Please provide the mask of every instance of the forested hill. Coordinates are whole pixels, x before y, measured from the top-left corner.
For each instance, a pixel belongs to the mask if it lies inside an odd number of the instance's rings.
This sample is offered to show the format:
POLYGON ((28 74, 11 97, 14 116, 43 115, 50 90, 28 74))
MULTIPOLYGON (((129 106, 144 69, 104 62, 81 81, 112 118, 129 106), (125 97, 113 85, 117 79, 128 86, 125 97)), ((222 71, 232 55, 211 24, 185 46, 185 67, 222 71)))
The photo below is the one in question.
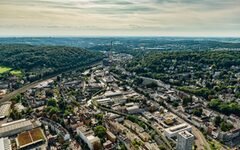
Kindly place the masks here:
POLYGON ((36 46, 21 44, 0 44, 0 66, 4 66, 20 70, 28 74, 36 75, 40 74, 44 75, 72 68, 80 66, 82 67, 85 65, 93 63, 99 61, 104 57, 101 53, 88 51, 83 49, 74 47, 56 46, 36 46))
POLYGON ((140 57, 131 62, 128 66, 129 71, 136 72, 136 73, 144 76, 156 78, 166 80, 165 77, 169 77, 175 75, 187 73, 194 72, 195 74, 200 72, 203 75, 201 72, 208 67, 214 66, 216 68, 215 70, 228 70, 232 67, 237 66, 235 67, 240 68, 240 51, 175 51, 169 52, 165 51, 163 52, 151 52, 143 57, 140 57))
MULTIPOLYGON (((237 102, 240 98, 240 51, 178 51, 168 52, 152 52, 144 56, 146 57, 141 57, 134 60, 127 65, 128 71, 133 72, 141 76, 149 77, 159 79, 165 83, 175 86, 179 90, 185 92, 191 95, 199 96, 205 99, 208 103, 208 107, 215 110, 227 115, 234 114, 240 117, 240 103, 237 102)), ((175 101, 171 104, 175 107, 178 106, 178 102, 175 101)), ((141 80, 135 80, 135 83, 139 84, 141 80)), ((154 84, 148 86, 154 88, 154 84)))

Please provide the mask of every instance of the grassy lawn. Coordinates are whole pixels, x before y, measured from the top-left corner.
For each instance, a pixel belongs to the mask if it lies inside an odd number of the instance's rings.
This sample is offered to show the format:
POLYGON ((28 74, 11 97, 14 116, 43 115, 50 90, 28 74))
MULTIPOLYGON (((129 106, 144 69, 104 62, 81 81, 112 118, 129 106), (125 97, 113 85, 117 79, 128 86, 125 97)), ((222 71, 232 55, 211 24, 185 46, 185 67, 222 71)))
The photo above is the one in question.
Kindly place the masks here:
POLYGON ((209 141, 210 146, 211 150, 219 150, 223 147, 221 143, 215 140, 211 140, 213 141, 209 141))
POLYGON ((18 70, 13 70, 13 69, 8 67, 0 66, 0 74, 6 73, 6 72, 10 71, 10 74, 13 75, 18 76, 22 76, 22 71, 18 70))
POLYGON ((0 66, 0 74, 4 73, 11 70, 11 68, 0 66))
POLYGON ((21 76, 22 74, 22 72, 18 70, 17 70, 10 71, 11 74, 17 76, 21 76))

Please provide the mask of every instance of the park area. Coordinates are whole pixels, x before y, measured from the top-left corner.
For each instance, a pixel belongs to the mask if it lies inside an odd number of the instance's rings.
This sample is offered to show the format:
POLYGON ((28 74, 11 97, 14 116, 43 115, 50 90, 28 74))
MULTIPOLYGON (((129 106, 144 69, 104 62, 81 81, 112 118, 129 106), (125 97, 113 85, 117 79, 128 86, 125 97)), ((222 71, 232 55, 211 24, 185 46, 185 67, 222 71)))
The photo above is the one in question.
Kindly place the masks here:
POLYGON ((3 74, 7 72, 10 72, 11 75, 17 76, 21 76, 22 74, 23 73, 19 70, 13 70, 12 68, 3 66, 0 66, 0 74, 3 74))
POLYGON ((0 66, 0 74, 7 72, 11 70, 12 70, 12 69, 8 67, 0 66))

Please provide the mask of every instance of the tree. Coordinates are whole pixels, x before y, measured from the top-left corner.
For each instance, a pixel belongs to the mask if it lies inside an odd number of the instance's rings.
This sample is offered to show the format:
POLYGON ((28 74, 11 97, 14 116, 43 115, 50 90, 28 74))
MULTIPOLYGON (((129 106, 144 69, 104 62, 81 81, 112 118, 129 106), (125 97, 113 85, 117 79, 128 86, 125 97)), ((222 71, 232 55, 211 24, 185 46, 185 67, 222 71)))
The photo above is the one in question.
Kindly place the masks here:
POLYGON ((49 115, 52 116, 50 115, 56 114, 60 112, 59 108, 51 106, 49 106, 45 108, 44 111, 45 112, 49 115))
POLYGON ((106 133, 106 128, 100 125, 98 127, 97 125, 94 129, 94 130, 95 136, 96 134, 99 138, 103 139, 105 137, 106 133))
POLYGON ((54 120, 52 121, 58 122, 59 116, 58 118, 57 114, 53 114, 51 118, 51 120, 54 120))
POLYGON ((231 113, 231 109, 228 104, 224 103, 222 103, 219 107, 220 111, 225 113, 226 114, 230 114, 231 113))
POLYGON ((187 106, 189 104, 187 103, 192 103, 192 98, 190 97, 184 97, 183 100, 183 106, 187 106))
POLYGON ((218 99, 212 99, 209 104, 210 107, 214 109, 218 109, 218 108, 221 103, 222 102, 218 99))
POLYGON ((133 115, 129 115, 128 114, 127 119, 135 123, 139 121, 137 120, 139 120, 137 116, 133 115))
POLYGON ((103 114, 99 113, 101 114, 97 114, 96 117, 97 119, 102 120, 103 118, 103 114))
POLYGON ((124 144, 120 144, 120 150, 127 150, 127 149, 124 144))
POLYGON ((153 82, 151 83, 146 85, 147 88, 154 88, 158 87, 157 83, 153 82))
POLYGON ((54 96, 54 92, 52 90, 48 89, 47 91, 46 89, 46 96, 49 97, 53 97, 54 96))
POLYGON ((47 103, 47 107, 48 106, 56 107, 57 105, 57 104, 56 100, 51 98, 52 99, 48 99, 47 103))
POLYGON ((131 144, 136 148, 138 149, 139 147, 143 145, 143 143, 142 142, 135 139, 136 140, 133 140, 131 144))
POLYGON ((219 127, 222 121, 222 118, 220 116, 216 116, 214 120, 214 122, 215 126, 219 127))
POLYGON ((160 150, 166 150, 165 146, 161 144, 159 147, 160 150))
POLYGON ((67 106, 67 102, 63 100, 59 100, 58 105, 59 105, 59 109, 63 111, 65 110, 67 106))
POLYGON ((30 115, 33 111, 33 109, 29 107, 25 110, 25 114, 30 115))
POLYGON ((14 107, 11 111, 10 116, 13 120, 17 120, 22 118, 23 117, 21 112, 18 112, 14 107))
POLYGON ((175 100, 172 104, 173 107, 178 107, 179 105, 180 104, 176 101, 175 100))
POLYGON ((51 107, 51 108, 49 112, 51 115, 55 114, 60 112, 58 108, 56 107, 51 107))
POLYGON ((233 125, 227 122, 223 121, 220 125, 221 130, 225 132, 231 130, 233 127, 233 125))
POLYGON ((99 61, 103 58, 103 54, 99 52, 92 52, 79 48, 74 47, 58 46, 36 46, 24 44, 12 44, 8 45, 0 44, 0 64, 6 66, 17 69, 20 68, 26 72, 28 77, 27 76, 28 81, 33 81, 42 77, 42 76, 46 76, 51 74, 58 73, 78 67, 82 68, 88 65, 99 61), (33 75, 34 73, 34 77, 30 77, 30 71, 33 75))
POLYGON ((196 108, 198 109, 193 109, 193 114, 196 116, 201 117, 203 111, 202 108, 196 108))
POLYGON ((23 95, 19 94, 17 95, 11 99, 13 102, 17 103, 21 102, 22 98, 22 96, 23 95))
POLYGON ((65 110, 64 113, 64 117, 66 117, 70 115, 72 113, 67 110, 65 110))

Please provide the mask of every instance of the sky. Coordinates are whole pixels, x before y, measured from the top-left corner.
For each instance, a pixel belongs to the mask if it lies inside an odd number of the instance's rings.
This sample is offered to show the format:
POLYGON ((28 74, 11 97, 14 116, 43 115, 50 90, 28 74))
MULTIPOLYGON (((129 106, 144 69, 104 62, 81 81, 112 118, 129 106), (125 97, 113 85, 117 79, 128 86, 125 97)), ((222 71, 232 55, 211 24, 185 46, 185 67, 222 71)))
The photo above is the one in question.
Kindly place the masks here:
POLYGON ((191 36, 216 37, 220 36, 235 37, 240 37, 240 0, 0 0, 0 36, 191 36))

